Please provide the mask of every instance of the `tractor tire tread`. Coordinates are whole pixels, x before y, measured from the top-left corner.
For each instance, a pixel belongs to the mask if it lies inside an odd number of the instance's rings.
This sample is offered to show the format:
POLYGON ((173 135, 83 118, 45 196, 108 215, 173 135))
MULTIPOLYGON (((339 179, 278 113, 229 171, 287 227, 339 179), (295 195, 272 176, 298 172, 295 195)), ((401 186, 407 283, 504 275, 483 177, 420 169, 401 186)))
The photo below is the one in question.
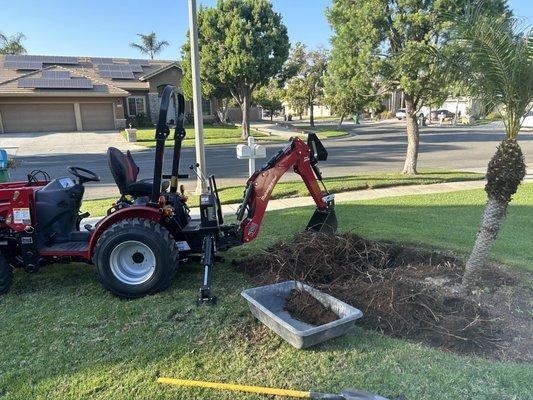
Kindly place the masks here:
POLYGON ((115 295, 122 298, 138 298, 166 290, 171 284, 176 274, 179 257, 179 252, 174 239, 168 230, 160 224, 152 220, 141 218, 127 218, 112 225, 104 232, 98 240, 93 253, 93 257, 92 261, 96 265, 96 261, 103 245, 108 238, 126 228, 134 228, 138 227, 152 230, 159 240, 164 241, 173 267, 165 279, 163 279, 147 293, 138 295, 130 294, 118 291, 109 285, 105 279, 103 279, 97 268, 95 269, 97 280, 101 284, 108 290, 115 295))

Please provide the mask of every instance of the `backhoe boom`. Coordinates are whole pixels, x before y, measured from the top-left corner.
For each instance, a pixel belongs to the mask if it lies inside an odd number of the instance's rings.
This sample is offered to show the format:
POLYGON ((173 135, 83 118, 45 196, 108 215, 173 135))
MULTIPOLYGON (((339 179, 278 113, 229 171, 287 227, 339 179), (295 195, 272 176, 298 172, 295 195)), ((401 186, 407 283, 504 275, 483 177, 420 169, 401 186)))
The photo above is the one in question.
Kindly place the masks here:
MULTIPOLYGON (((333 209, 334 204, 333 197, 327 190, 321 191, 318 181, 322 178, 316 165, 320 157, 310 151, 312 146, 316 152, 316 145, 308 146, 299 137, 291 139, 290 143, 267 162, 261 169, 257 171, 248 179, 244 199, 237 213, 237 217, 240 222, 243 243, 249 242, 256 238, 274 187, 284 174, 292 167, 294 171, 301 176, 317 207, 311 223, 315 219, 314 225, 309 224, 307 228, 322 231, 324 223, 328 225, 328 231, 336 231, 336 220, 333 209), (249 212, 243 220, 245 211, 249 212)), ((317 143, 323 149, 317 137, 311 134, 310 143, 317 143)), ((327 153, 324 154, 322 159, 327 158, 327 153)))

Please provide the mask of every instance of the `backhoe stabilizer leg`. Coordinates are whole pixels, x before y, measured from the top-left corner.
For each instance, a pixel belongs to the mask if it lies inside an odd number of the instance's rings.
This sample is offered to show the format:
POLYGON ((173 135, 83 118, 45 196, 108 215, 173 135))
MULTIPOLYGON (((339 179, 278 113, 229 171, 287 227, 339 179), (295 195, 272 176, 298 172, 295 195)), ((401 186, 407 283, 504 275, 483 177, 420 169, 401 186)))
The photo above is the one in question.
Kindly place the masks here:
POLYGON ((337 220, 334 208, 329 208, 323 209, 317 208, 314 213, 309 222, 305 230, 310 230, 318 232, 329 235, 334 235, 337 230, 337 220))
POLYGON ((211 295, 211 288, 212 268, 214 267, 215 259, 215 238, 213 235, 209 235, 204 238, 203 246, 204 254, 202 258, 202 264, 204 268, 203 280, 199 296, 197 300, 197 305, 200 306, 204 304, 212 305, 216 305, 216 297, 211 295))

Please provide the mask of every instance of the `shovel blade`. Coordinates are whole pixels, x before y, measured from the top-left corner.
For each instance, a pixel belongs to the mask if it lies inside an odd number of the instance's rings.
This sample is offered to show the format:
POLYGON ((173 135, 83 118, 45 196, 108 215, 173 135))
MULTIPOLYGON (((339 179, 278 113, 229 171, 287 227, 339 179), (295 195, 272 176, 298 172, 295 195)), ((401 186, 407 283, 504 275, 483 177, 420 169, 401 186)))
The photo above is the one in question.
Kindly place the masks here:
POLYGON ((334 235, 337 230, 337 220, 336 215, 334 209, 328 209, 322 210, 317 208, 314 213, 309 222, 305 230, 310 230, 318 232, 329 235, 334 235))
POLYGON ((388 399, 376 394, 356 389, 347 389, 343 391, 339 394, 346 400, 388 400, 388 399))

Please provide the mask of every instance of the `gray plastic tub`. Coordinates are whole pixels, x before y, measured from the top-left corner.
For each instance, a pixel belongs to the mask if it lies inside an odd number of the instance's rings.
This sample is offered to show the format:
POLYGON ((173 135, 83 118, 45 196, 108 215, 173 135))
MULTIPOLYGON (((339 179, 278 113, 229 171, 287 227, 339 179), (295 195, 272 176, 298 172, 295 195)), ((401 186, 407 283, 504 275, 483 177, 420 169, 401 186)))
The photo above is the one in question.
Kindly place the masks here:
POLYGON ((355 325, 355 321, 363 315, 362 311, 347 304, 331 296, 298 281, 287 281, 280 283, 244 290, 241 294, 249 304, 252 314, 264 324, 293 346, 299 349, 309 347, 346 333, 355 325), (338 315, 339 319, 320 326, 311 325, 292 318, 288 312, 284 310, 287 296, 295 288, 306 291, 338 315))

